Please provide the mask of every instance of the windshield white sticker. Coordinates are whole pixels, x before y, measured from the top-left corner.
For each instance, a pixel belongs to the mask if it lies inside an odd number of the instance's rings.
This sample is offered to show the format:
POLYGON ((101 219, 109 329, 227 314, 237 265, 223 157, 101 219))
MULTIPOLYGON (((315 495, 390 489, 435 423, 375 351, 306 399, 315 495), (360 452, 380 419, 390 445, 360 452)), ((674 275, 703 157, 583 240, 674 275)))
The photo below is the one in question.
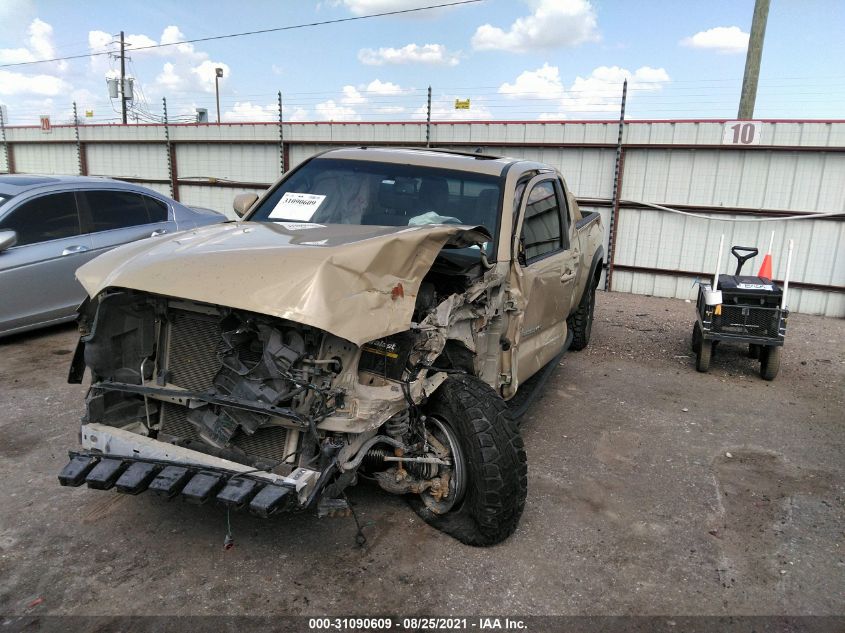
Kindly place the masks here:
POLYGON ((278 218, 292 220, 307 221, 311 219, 326 197, 325 195, 303 193, 287 192, 281 198, 269 215, 270 219, 278 218))
POLYGON ((278 225, 281 226, 287 230, 306 230, 318 228, 324 228, 324 225, 320 224, 305 222, 277 222, 278 225))

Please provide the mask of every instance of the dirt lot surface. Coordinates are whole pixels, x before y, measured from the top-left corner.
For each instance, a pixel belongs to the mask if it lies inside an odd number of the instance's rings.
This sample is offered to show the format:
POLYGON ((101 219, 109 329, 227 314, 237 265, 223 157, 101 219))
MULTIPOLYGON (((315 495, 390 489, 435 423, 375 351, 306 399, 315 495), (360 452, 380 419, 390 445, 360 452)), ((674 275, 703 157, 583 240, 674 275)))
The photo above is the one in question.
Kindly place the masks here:
POLYGON ((60 488, 55 476, 66 462, 66 450, 75 447, 85 388, 64 383, 76 337, 73 328, 54 329, 0 341, 0 479, 3 485, 0 519, 0 613, 5 614, 491 614, 842 614, 845 610, 845 320, 793 315, 780 377, 765 383, 743 350, 720 347, 709 374, 696 373, 688 346, 694 307, 681 301, 600 292, 592 345, 586 351, 568 354, 522 423, 529 461, 529 497, 519 531, 502 545, 488 549, 469 548, 423 524, 402 500, 363 485, 350 491, 369 542, 356 548, 353 520, 300 515, 261 520, 242 513, 231 515, 237 547, 225 552, 226 513, 220 508, 89 490, 60 488))

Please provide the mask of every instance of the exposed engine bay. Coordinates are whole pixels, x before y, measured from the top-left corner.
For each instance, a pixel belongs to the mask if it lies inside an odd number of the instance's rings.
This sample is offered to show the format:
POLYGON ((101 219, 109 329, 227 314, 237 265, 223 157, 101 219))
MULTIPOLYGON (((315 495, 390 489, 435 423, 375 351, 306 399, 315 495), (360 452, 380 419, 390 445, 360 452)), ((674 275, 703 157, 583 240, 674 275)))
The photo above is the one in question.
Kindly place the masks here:
POLYGON ((93 375, 81 435, 84 452, 75 453, 59 480, 66 485, 91 484, 91 474, 103 469, 103 487, 150 489, 172 497, 179 492, 190 501, 203 502, 213 497, 232 507, 248 507, 265 516, 283 509, 328 508, 341 501, 343 490, 363 475, 391 493, 418 495, 433 513, 446 512, 462 495, 465 482, 454 465, 464 459, 452 431, 436 417, 425 415, 424 402, 452 372, 494 378, 504 322, 501 311, 504 276, 487 264, 460 271, 446 258, 438 261, 420 285, 410 330, 359 345, 311 326, 251 312, 112 287, 85 303, 80 318, 81 338, 69 379, 80 383, 86 366, 93 375), (174 468, 190 470, 180 483, 174 468))

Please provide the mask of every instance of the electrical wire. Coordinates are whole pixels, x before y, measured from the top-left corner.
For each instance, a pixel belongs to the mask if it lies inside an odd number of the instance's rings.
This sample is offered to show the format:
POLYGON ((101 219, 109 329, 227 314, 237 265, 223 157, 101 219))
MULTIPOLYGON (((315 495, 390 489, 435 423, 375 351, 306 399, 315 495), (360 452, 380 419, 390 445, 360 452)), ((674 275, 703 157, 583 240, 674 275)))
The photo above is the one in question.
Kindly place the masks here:
MULTIPOLYGON (((443 8, 479 3, 486 0, 457 0, 450 2, 414 8, 389 11, 359 16, 354 16, 329 20, 235 33, 212 36, 130 48, 131 52, 163 48, 174 46, 242 37, 306 28, 351 22, 375 18, 413 13, 443 8)), ((110 50, 101 52, 93 52, 82 55, 73 55, 40 60, 0 64, 0 68, 16 67, 112 54, 110 50)))

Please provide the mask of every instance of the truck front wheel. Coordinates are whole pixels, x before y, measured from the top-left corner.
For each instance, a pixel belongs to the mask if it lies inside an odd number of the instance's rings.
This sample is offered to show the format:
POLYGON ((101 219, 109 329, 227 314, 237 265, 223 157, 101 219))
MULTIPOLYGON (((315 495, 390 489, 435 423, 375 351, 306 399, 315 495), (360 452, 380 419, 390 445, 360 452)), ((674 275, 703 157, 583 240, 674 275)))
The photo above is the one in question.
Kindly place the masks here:
POLYGON ((412 504, 421 518, 434 527, 471 546, 491 546, 503 541, 515 531, 524 508, 527 492, 527 462, 522 438, 506 404, 492 388, 473 376, 453 375, 445 381, 430 399, 425 409, 427 432, 450 451, 451 467, 448 496, 435 498, 426 494, 412 497, 412 504))
POLYGON ((588 346, 590 339, 596 300, 594 283, 588 283, 585 289, 578 307, 575 312, 571 314, 568 320, 568 326, 573 333, 573 337, 570 349, 576 351, 580 351, 588 346))

